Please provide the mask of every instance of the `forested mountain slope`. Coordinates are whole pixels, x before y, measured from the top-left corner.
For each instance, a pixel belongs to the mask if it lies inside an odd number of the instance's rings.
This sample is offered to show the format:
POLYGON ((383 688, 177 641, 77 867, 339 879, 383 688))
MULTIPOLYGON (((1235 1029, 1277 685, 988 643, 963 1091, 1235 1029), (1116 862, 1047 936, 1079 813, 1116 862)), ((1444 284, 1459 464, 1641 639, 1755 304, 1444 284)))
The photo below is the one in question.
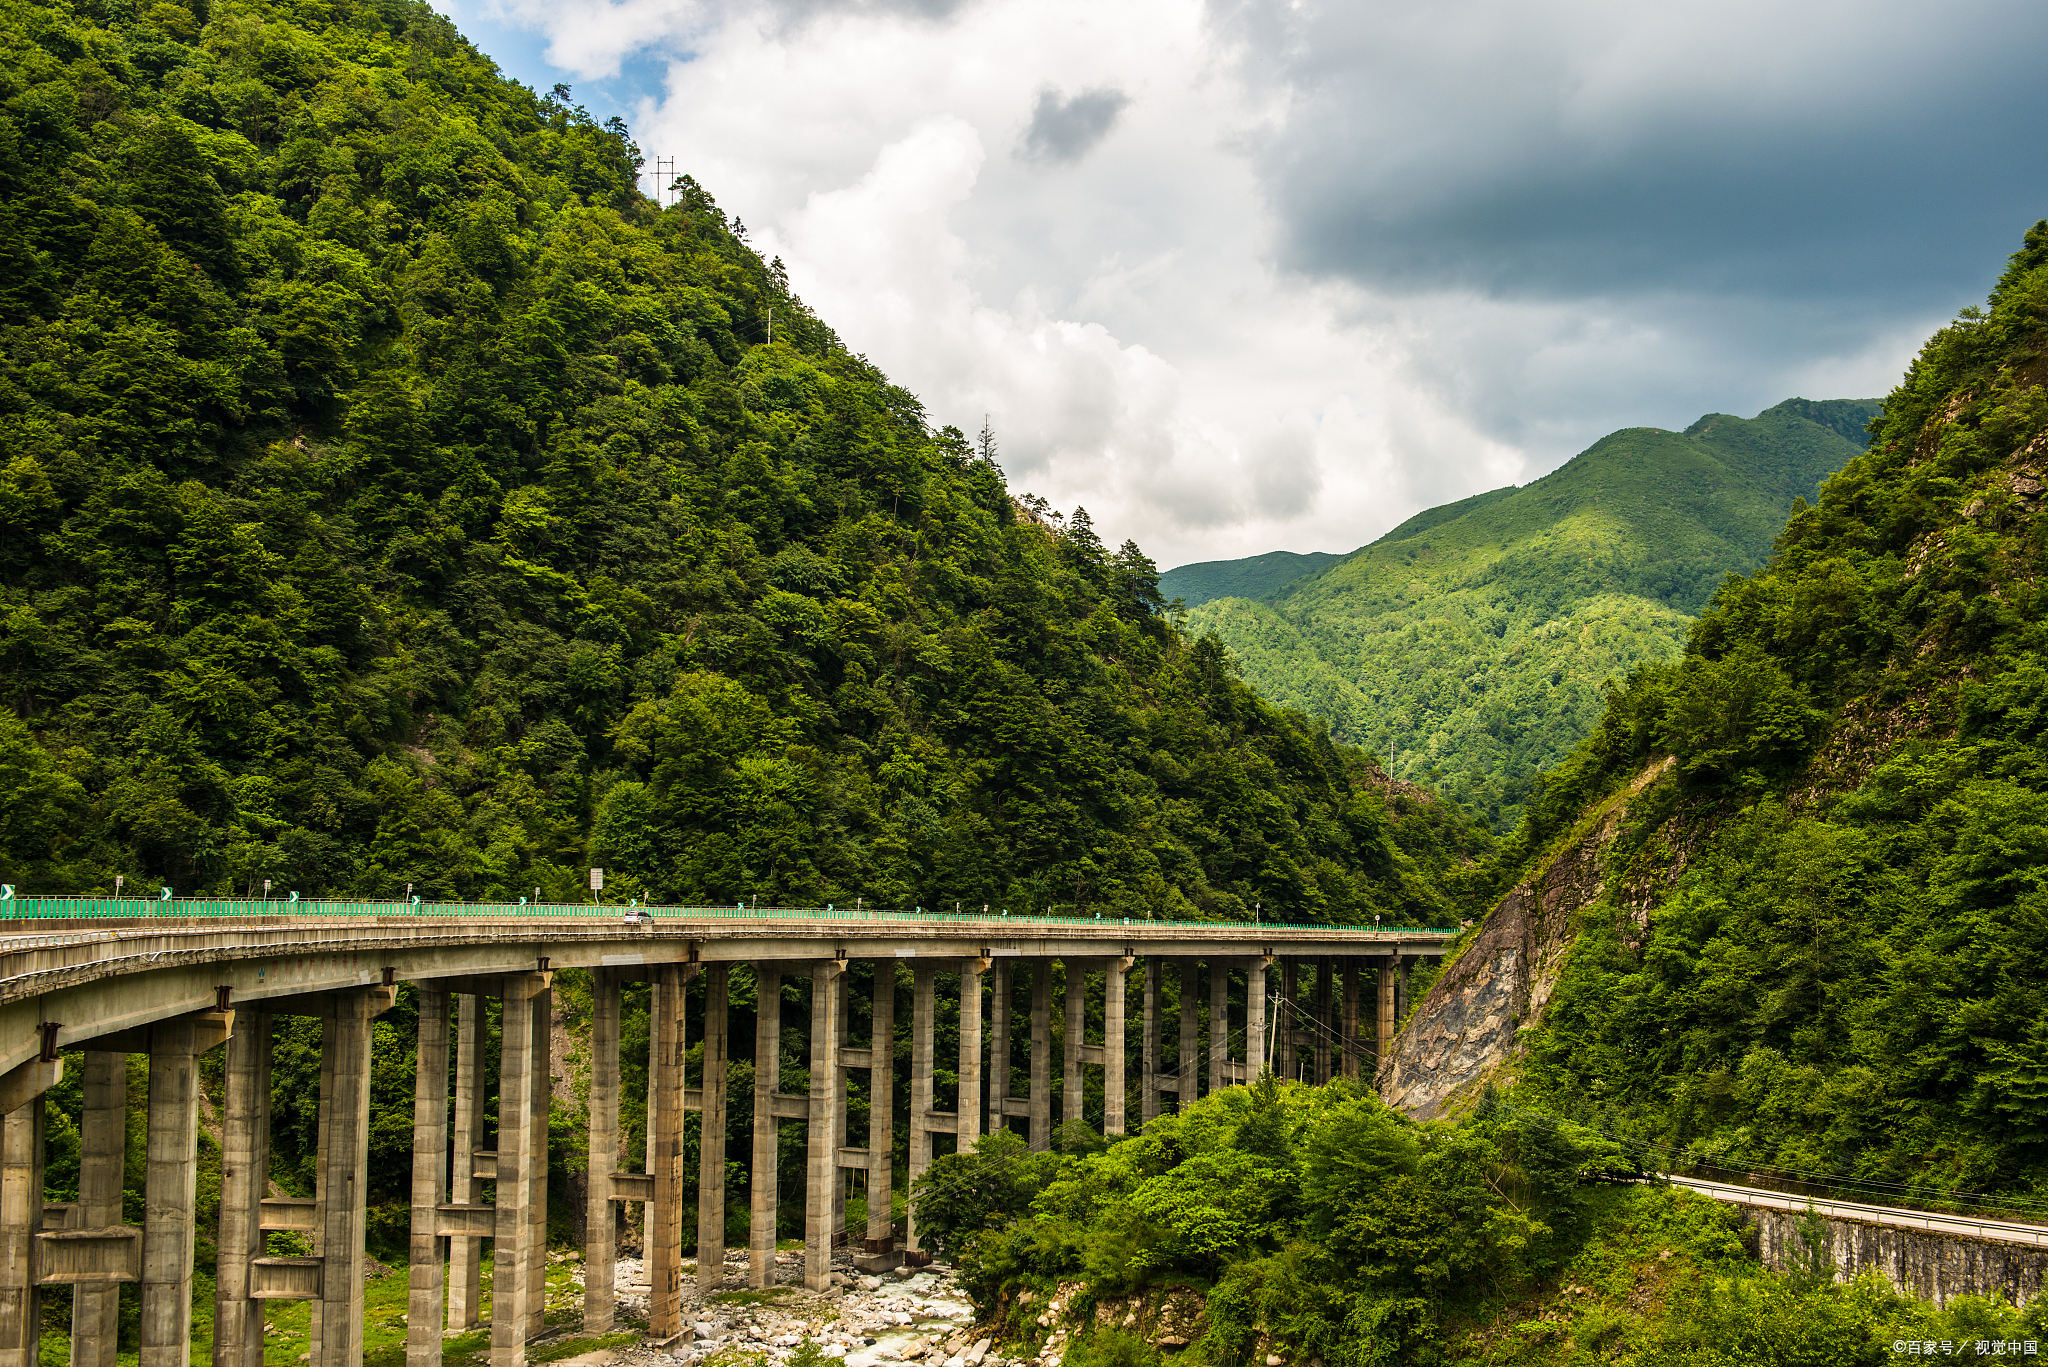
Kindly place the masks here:
POLYGON ((2048 1197, 2048 544, 2042 516, 2048 452, 2048 221, 2033 227, 1989 301, 1936 334, 1886 401, 1871 444, 1786 526, 1769 566, 1718 591, 1678 662, 1643 666, 1611 698, 1593 735, 1549 776, 1510 855, 1510 876, 1534 881, 1604 821, 1621 787, 1676 759, 1610 830, 1593 885, 1539 1022, 1523 1019, 1519 1095, 1730 1167, 1845 1176, 1936 1191, 2048 1197))
POLYGON ((1001 474, 811 316, 698 185, 665 210, 635 190, 639 156, 624 127, 509 82, 425 5, 401 0, 247 0, 190 6, 10 5, 0 34, 0 877, 33 890, 254 888, 439 897, 575 896, 588 862, 609 867, 612 891, 670 899, 1088 907, 1131 914, 1336 917, 1441 915, 1430 872, 1456 857, 1457 819, 1240 685, 1216 645, 1185 640, 1162 616, 1154 569, 1135 545, 1105 549, 1079 511, 1054 530, 1017 515, 1001 474))
POLYGON ((1646 427, 1615 432, 1537 482, 1426 511, 1330 568, 1295 579, 1263 602, 1222 598, 1190 614, 1193 629, 1214 632, 1242 660, 1245 678, 1264 695, 1327 719, 1339 737, 1375 751, 1396 775, 1436 784, 1504 832, 1518 819, 1536 773, 1566 755, 1600 717, 1603 684, 1642 663, 1676 658, 1691 622, 1726 574, 1756 569, 1794 505, 1856 453, 1876 402, 1791 400, 1747 420, 1709 413, 1681 434, 1646 427))

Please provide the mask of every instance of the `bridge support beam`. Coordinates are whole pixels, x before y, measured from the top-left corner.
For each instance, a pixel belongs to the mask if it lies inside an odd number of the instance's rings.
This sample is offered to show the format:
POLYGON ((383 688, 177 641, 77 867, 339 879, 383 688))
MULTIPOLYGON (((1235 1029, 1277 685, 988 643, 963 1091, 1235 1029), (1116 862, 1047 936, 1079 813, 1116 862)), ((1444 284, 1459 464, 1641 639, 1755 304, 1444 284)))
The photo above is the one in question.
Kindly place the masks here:
POLYGON ((359 1367, 363 1345, 363 1263, 365 1248, 368 1157, 370 1040, 373 1011, 372 993, 368 990, 331 993, 323 1016, 316 1188, 320 1293, 313 1303, 314 1335, 309 1360, 312 1367, 359 1367))
POLYGON ((965 1153, 972 1148, 983 1132, 983 1009, 981 979, 991 965, 989 960, 971 957, 964 960, 960 977, 959 1042, 957 1116, 957 1152, 965 1153))
POLYGON ((991 1133, 1010 1128, 1007 1106, 1011 1093, 1011 1019, 1013 1012, 1010 990, 1014 961, 998 960, 990 967, 989 1022, 990 1041, 988 1065, 984 1083, 987 1100, 987 1126, 991 1133))
POLYGON ((1105 1104, 1102 1133, 1106 1136, 1119 1136, 1126 1133, 1126 1068, 1127 1056, 1126 1019, 1126 975, 1134 961, 1128 958, 1114 958, 1104 962, 1104 1040, 1102 1048, 1105 1104))
MULTIPOLYGON (((907 1166, 907 1176, 912 1188, 932 1163, 933 1079, 935 1020, 935 967, 913 964, 913 987, 911 1089, 907 1166)), ((915 1252, 920 1246, 914 1203, 907 1222, 906 1248, 915 1252)))
POLYGON ((1376 986, 1377 1027, 1376 1034, 1376 1059, 1384 1059, 1391 1045, 1396 1019, 1394 961, 1392 957, 1380 957, 1376 986))
MULTIPOLYGON (((85 1055, 82 1095, 79 1228, 104 1229, 121 1226, 128 1108, 128 1053, 89 1049, 85 1055)), ((118 1284, 80 1283, 73 1285, 70 1362, 76 1367, 115 1367, 118 1342, 120 1289, 118 1284)), ((268 1087, 262 1092, 262 1104, 268 1109, 268 1087)))
POLYGON ((656 1034, 650 1043, 650 1086, 654 1105, 650 1115, 650 1161, 651 1191, 643 1255, 650 1285, 649 1333, 654 1338, 669 1338, 681 1332, 681 1201, 684 1097, 683 1050, 683 979, 681 965, 665 964, 655 968, 653 992, 656 1034))
POLYGON ((1332 1068, 1331 1036, 1333 1023, 1331 1011, 1332 987, 1332 963, 1327 957, 1319 957, 1315 962, 1316 984, 1314 1002, 1314 1075, 1316 1086, 1326 1085, 1330 1080, 1332 1068))

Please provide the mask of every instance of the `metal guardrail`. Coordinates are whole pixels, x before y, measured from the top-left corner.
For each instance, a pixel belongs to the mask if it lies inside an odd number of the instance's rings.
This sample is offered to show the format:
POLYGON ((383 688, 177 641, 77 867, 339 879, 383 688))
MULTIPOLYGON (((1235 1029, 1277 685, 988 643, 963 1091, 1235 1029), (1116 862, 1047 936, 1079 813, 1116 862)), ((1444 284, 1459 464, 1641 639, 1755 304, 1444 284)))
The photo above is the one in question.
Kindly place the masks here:
POLYGON ((1794 1195, 1770 1190, 1667 1174, 1672 1183, 1728 1203, 1799 1213, 1811 1210, 1817 1215, 1932 1233, 1950 1233, 2024 1245, 2048 1246, 2048 1226, 1946 1213, 1794 1195))
POLYGON ((1369 939, 1394 935, 1457 935, 1457 928, 1410 926, 1350 926, 1284 922, 1178 921, 1080 915, 1073 916, 888 909, 800 908, 750 906, 743 903, 719 906, 639 906, 575 903, 459 903, 394 900, 147 898, 17 896, 0 901, 0 922, 79 920, 230 920, 275 917, 314 920, 357 918, 383 920, 573 920, 617 923, 631 911, 659 920, 762 922, 806 921, 833 924, 953 924, 986 928, 1040 927, 1173 926, 1263 934, 1308 931, 1320 934, 1339 933, 1369 939))

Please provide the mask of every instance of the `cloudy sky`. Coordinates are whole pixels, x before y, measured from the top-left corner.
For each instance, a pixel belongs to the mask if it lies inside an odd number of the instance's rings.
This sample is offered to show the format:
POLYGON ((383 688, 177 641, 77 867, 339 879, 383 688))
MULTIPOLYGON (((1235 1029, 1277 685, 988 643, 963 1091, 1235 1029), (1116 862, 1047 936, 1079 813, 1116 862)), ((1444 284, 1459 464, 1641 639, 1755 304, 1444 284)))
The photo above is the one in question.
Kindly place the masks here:
POLYGON ((923 398, 934 422, 994 426, 1013 486, 1090 510, 1106 539, 1136 538, 1164 567, 1273 549, 1349 551, 1421 508, 1542 474, 1618 426, 1683 427, 1708 410, 1749 415, 1781 399, 1880 396, 1931 329, 1985 292, 2027 225, 2048 213, 2048 11, 2035 0, 1675 2, 1307 0, 451 0, 446 11, 512 75, 542 89, 563 80, 597 116, 624 114, 644 151, 698 177, 845 340, 923 398))

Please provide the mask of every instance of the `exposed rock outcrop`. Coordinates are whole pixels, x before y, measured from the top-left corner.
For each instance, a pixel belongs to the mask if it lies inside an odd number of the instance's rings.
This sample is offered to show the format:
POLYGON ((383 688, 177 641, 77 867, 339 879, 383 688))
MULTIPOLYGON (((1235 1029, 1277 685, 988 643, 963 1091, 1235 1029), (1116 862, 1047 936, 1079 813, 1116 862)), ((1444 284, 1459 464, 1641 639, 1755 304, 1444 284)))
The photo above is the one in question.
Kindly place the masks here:
POLYGON ((1383 1099, 1419 1119, 1430 1119, 1454 1109, 1511 1059, 1521 1029, 1535 1022, 1548 1001, 1584 910, 1600 900, 1606 890, 1608 849, 1627 823, 1631 803, 1672 769, 1668 757, 1646 767, 1622 792, 1604 802, 1577 830, 1557 854, 1503 897, 1470 945, 1434 982, 1381 1062, 1375 1082, 1383 1099))

